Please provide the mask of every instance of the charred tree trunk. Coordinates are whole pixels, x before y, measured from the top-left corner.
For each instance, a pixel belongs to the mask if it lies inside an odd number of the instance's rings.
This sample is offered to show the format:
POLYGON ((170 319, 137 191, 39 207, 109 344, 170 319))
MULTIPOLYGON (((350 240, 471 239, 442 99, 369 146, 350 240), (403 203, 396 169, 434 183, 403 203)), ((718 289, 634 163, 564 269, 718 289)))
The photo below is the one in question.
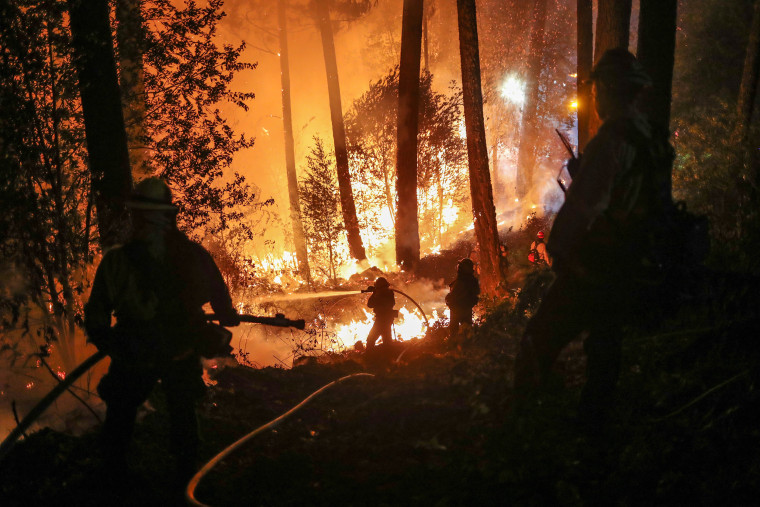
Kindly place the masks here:
POLYGON ((498 251, 498 234, 489 169, 483 114, 483 106, 475 0, 457 0, 461 66, 462 72, 463 100, 467 141, 470 184, 475 231, 480 252, 481 282, 484 293, 493 295, 500 280, 501 273, 499 268, 498 251))
POLYGON ((397 203, 395 233, 396 263, 407 270, 413 270, 419 261, 420 255, 417 191, 417 141, 419 114, 419 89, 423 4, 423 0, 404 0, 403 8, 401 50, 399 77, 399 101, 397 131, 397 181, 396 185, 397 203))
POLYGON ((342 109, 336 55, 332 28, 327 0, 315 0, 317 20, 321 35, 326 70, 336 162, 338 183, 340 192, 342 212, 351 256, 360 261, 366 259, 366 255, 361 238, 351 184, 351 179, 349 170, 345 131, 342 109))
POLYGON ((657 125, 662 132, 669 132, 672 84, 674 60, 677 13, 677 0, 640 0, 637 57, 653 80, 653 87, 646 92, 643 103, 643 110, 647 115, 652 123, 657 125))
POLYGON ((287 0, 278 0, 278 9, 282 102, 284 139, 285 147, 285 156, 290 208, 290 217, 299 270, 300 275, 310 282, 310 271, 308 261, 308 254, 301 215, 298 182, 296 170, 291 105, 291 91, 289 69, 289 56, 287 34, 287 0))
MULTIPOLYGON (((619 48, 628 49, 630 34, 630 21, 632 0, 598 0, 598 9, 596 25, 594 49, 594 63, 596 63, 607 50, 619 48)), ((601 124, 601 120, 594 109, 591 115, 589 132, 592 138, 601 124)))
POLYGON ((150 172, 147 166, 148 160, 148 153, 144 141, 146 135, 144 124, 146 109, 144 80, 143 59, 145 38, 142 11, 142 0, 116 0, 117 37, 120 70, 119 74, 123 112, 128 140, 129 154, 131 166, 136 175, 146 175, 150 172))
POLYGON ((547 0, 535 0, 532 12, 532 25, 526 84, 526 100, 523 108, 518 159, 516 192, 519 199, 523 199, 529 192, 532 187, 532 180, 535 163, 535 148, 539 123, 537 118, 538 102, 541 68, 545 43, 546 6, 547 0))
POLYGON ((68 0, 75 63, 77 68, 92 182, 92 188, 95 198, 101 246, 110 246, 120 241, 121 231, 125 230, 126 214, 125 203, 132 186, 127 139, 124 123, 109 20, 108 0, 68 0))
POLYGON ((748 136, 756 100, 760 75, 760 0, 755 0, 754 12, 751 30, 745 60, 737 105, 737 123, 735 137, 738 141, 745 141, 748 136))
POLYGON ((590 138, 590 121, 594 114, 594 109, 591 84, 586 82, 590 77, 593 61, 593 19, 592 0, 577 0, 577 100, 578 106, 577 110, 578 124, 578 151, 582 152, 590 138))

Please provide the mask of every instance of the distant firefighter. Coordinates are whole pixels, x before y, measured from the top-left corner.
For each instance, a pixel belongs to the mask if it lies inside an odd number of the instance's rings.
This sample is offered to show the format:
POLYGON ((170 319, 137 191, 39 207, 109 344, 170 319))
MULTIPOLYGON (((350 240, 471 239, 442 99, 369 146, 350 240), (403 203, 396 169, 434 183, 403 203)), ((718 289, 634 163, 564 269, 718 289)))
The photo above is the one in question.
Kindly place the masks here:
POLYGON ((447 305, 450 309, 450 336, 453 337, 459 333, 460 326, 464 325, 468 330, 472 325, 472 309, 477 304, 480 291, 479 283, 474 273, 474 264, 471 259, 465 258, 460 261, 457 268, 457 276, 453 282, 449 285, 450 291, 445 300, 447 305))
POLYGON ((551 259, 547 252, 546 245, 544 241, 545 236, 543 231, 539 231, 535 240, 531 243, 528 258, 530 262, 537 266, 551 266, 551 259))
POLYGON ((394 308, 395 302, 394 294, 390 287, 389 282, 383 277, 378 277, 373 288, 371 288, 372 294, 368 299, 367 306, 375 311, 375 322, 367 337, 367 348, 368 350, 374 347, 378 338, 382 338, 382 343, 385 347, 390 346, 393 340, 392 335, 392 325, 394 320, 398 313, 394 308))
POLYGON ((499 242, 499 272, 500 278, 498 287, 503 291, 508 288, 507 284, 507 280, 509 280, 509 250, 506 244, 507 243, 499 242))

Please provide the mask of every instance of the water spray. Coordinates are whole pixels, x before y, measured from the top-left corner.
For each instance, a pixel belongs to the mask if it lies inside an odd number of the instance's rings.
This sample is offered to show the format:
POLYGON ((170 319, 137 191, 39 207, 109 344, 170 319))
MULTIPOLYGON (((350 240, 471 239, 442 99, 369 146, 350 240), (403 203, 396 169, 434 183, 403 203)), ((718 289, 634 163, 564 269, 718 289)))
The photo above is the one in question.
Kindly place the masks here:
MULTIPOLYGON (((419 310, 424 319, 425 323, 427 329, 429 329, 429 321, 427 316, 422 308, 412 297, 400 290, 391 288, 390 291, 398 293, 410 300, 419 310)), ((375 290, 374 286, 370 286, 366 288, 356 293, 371 293, 375 290)))

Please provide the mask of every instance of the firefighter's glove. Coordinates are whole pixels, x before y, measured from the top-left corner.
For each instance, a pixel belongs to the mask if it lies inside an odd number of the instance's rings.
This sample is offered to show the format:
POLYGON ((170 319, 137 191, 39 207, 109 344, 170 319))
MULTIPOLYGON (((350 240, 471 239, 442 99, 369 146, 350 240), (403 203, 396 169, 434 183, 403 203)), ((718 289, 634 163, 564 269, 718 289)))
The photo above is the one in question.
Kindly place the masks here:
POLYGON ((219 322, 220 325, 226 327, 234 327, 238 326, 241 322, 240 317, 237 313, 231 312, 220 315, 219 322))
POLYGON ((221 325, 210 323, 204 325, 196 347, 197 352, 202 356, 206 358, 223 357, 231 355, 233 349, 230 345, 232 337, 232 333, 221 325))

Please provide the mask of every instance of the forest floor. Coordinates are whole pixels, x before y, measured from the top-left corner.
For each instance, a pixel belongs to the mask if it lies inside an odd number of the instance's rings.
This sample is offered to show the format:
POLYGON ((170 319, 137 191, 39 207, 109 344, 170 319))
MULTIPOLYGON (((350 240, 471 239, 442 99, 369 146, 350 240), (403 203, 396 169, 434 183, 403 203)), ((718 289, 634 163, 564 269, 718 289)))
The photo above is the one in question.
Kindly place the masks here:
MULTIPOLYGON (((573 342, 556 362, 557 384, 518 403, 511 389, 514 358, 531 301, 529 287, 542 285, 549 272, 538 272, 527 278, 522 300, 494 303, 471 335, 450 342, 440 328, 389 353, 351 354, 307 363, 292 369, 234 367, 220 370, 200 406, 201 462, 206 462, 231 443, 290 409, 322 386, 350 374, 364 372, 329 388, 273 429, 259 434, 216 466, 198 485, 196 499, 211 505, 760 505, 760 427, 757 423, 760 371, 760 302, 755 281, 736 276, 710 276, 703 300, 682 306, 679 312, 657 322, 643 315, 643 326, 624 331, 624 358, 619 394, 609 426, 593 433, 578 421, 576 406, 584 379, 585 362, 581 341, 573 342)), ((130 458, 130 474, 115 484, 102 481, 102 461, 97 450, 97 431, 77 438, 49 430, 35 432, 17 446, 0 467, 0 503, 4 505, 183 505, 182 492, 173 482, 174 463, 167 450, 168 422, 160 388, 149 401, 155 409, 147 412, 138 425, 130 458)))

